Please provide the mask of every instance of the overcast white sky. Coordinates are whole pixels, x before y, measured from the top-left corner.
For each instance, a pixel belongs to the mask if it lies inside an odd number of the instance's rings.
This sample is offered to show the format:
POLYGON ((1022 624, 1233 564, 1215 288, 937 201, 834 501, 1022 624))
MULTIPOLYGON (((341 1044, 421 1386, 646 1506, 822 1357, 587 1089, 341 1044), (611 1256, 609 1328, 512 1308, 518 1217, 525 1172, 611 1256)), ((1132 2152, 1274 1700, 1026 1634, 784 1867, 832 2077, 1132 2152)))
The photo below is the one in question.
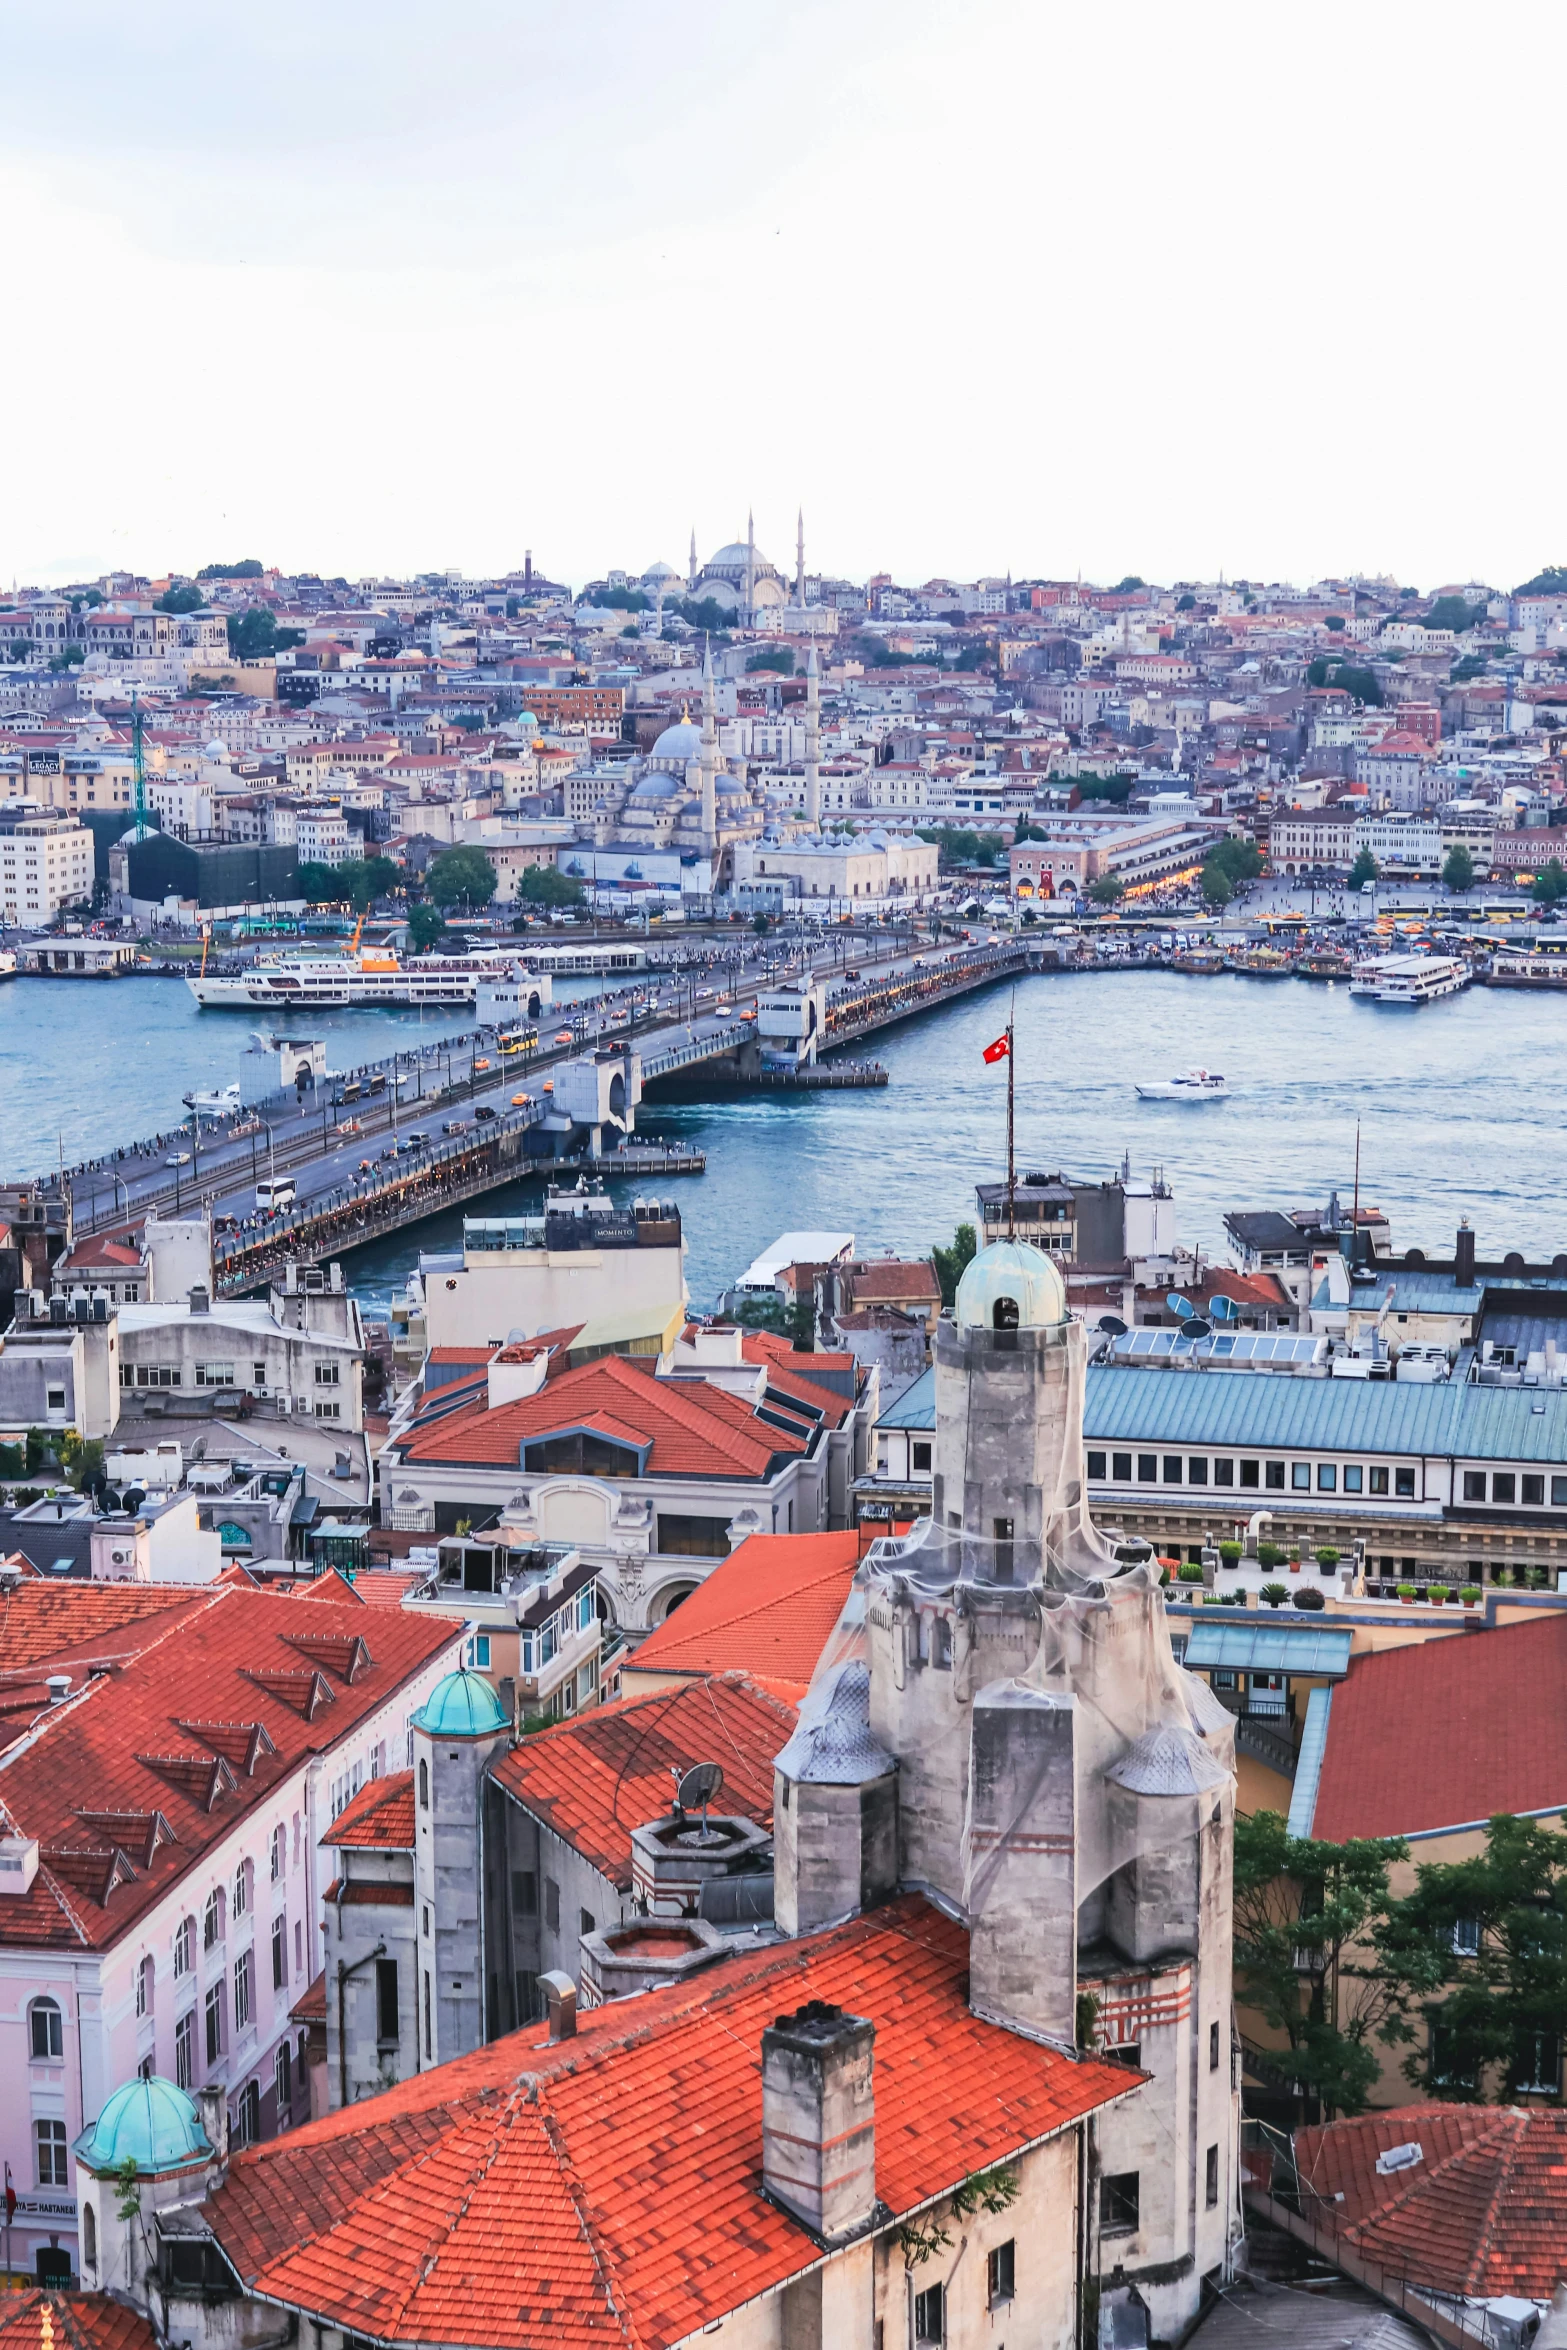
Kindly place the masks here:
POLYGON ((269 0, 263 8, 138 10, 79 0, 67 11, 0 0, 6 104, 0 170, 9 295, 1 416, 0 579, 65 581, 120 564, 151 572, 244 555, 334 574, 537 563, 572 581, 741 536, 752 501, 763 549, 787 567, 802 501, 810 565, 844 573, 1311 577, 1348 568, 1507 585, 1567 553, 1559 275, 1561 10, 1503 5, 1070 5, 1051 0, 791 0, 782 10, 678 0, 462 0, 269 0))

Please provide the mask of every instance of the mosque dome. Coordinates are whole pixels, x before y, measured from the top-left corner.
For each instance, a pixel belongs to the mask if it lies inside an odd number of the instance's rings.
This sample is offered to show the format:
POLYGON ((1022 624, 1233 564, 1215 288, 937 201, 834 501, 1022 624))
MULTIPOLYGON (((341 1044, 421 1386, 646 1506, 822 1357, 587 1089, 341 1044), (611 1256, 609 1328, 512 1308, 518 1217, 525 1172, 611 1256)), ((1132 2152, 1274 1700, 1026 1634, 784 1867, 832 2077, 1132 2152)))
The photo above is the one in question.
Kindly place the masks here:
POLYGON ((76 2142, 75 2152, 85 2167, 96 2172, 117 2170, 130 2160, 141 2175, 164 2173, 212 2159, 214 2152, 191 2096, 162 2077, 142 2078, 138 2075, 112 2094, 95 2121, 76 2142))
POLYGON ((228 747, 222 739, 216 737, 205 745, 204 756, 210 760, 226 760, 228 756, 228 747))
POLYGON ((715 780, 715 797, 745 797, 744 787, 738 779, 729 773, 720 773, 715 780))
POLYGON ((508 1727, 508 1716, 492 1685, 480 1674, 461 1668, 438 1682, 420 1712, 413 1717, 413 1726, 436 1738, 490 1736, 508 1727))
POLYGON ((697 724, 688 719, 683 719, 664 730, 655 741, 651 755, 652 760, 674 762, 684 765, 699 757, 701 746, 701 730, 697 724))
POLYGON ((1058 1268, 1046 1253, 1027 1241, 1003 1240, 987 1245, 973 1259, 960 1280, 955 1297, 954 1318, 959 1329, 1034 1328, 1060 1325, 1068 1319, 1064 1283, 1058 1268), (998 1320, 998 1309, 1010 1305, 1011 1313, 998 1320))
POLYGON ((658 559, 641 576, 641 585, 654 588, 660 583, 678 579, 680 576, 671 565, 658 559))
POLYGON ((643 804, 672 797, 679 787, 679 778, 666 771, 654 771, 643 776, 633 788, 629 796, 632 802, 643 804))

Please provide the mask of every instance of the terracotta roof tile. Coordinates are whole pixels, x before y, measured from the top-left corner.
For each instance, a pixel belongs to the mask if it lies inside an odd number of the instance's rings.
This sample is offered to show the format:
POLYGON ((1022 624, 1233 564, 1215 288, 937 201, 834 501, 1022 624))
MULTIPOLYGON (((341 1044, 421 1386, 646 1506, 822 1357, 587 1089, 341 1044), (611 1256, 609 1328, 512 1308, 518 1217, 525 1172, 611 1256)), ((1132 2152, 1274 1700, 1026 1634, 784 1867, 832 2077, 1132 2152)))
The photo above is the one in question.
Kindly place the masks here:
POLYGON ((0 1673, 92 1655, 127 1657, 163 1633, 167 1626, 154 1621, 176 1611, 187 1617, 210 1604, 209 1594, 168 1585, 55 1583, 29 1578, 0 1600, 0 1673))
POLYGON ((321 1839, 327 1845, 374 1849, 412 1850, 415 1840, 413 1771, 404 1770, 370 1781, 338 1816, 321 1839))
POLYGON ((851 1530, 803 1535, 751 1535, 736 1548, 626 1660, 628 1670, 707 1674, 733 1669, 807 1686, 842 1609, 860 1550, 856 1534, 851 1530))
POLYGON ((35 2290, 13 2291, 0 2289, 0 2350, 155 2350, 156 2338, 149 2321, 106 2295, 35 2290))
POLYGON ((876 2022, 877 2192, 896 2217, 1134 2089, 1139 2077, 1114 2064, 1073 2060, 974 2017, 966 2003, 967 1934, 920 1900, 909 1897, 834 1930, 727 1962, 702 1980, 590 2010, 571 2041, 543 2043, 537 2026, 233 2158, 226 2183, 203 2210, 248 2287, 329 2323, 389 2342, 461 2341, 488 2350, 672 2344, 817 2263, 816 2241, 761 2193, 760 2034, 775 2016, 813 1997, 846 2006, 876 2022))

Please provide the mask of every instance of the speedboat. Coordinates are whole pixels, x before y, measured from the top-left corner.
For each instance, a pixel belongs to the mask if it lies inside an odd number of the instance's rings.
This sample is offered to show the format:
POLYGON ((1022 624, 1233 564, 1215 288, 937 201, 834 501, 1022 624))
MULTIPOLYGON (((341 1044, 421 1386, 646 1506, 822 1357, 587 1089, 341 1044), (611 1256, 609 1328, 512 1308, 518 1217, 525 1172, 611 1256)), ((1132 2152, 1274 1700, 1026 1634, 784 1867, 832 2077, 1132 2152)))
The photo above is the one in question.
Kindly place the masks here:
POLYGON ((237 1114, 241 1107, 241 1087, 237 1082, 226 1087, 209 1091, 195 1091, 182 1097, 186 1106, 198 1114, 214 1117, 237 1114))
POLYGON ((1226 1098, 1229 1090, 1225 1076, 1200 1068, 1195 1068, 1165 1080, 1135 1087, 1139 1099, 1152 1101, 1195 1102, 1226 1098))

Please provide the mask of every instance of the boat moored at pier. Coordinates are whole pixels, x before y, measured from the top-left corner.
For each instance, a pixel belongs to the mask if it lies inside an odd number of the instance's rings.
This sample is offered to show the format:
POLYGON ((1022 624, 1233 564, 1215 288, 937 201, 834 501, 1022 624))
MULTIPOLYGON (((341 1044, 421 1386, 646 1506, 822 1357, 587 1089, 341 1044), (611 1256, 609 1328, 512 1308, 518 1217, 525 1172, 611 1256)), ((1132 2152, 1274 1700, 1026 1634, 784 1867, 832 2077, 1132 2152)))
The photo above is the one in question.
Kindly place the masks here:
POLYGON ((1459 991, 1469 985, 1472 975, 1470 964, 1460 958, 1434 955, 1405 955, 1368 958, 1356 965, 1350 984, 1349 994, 1387 1004, 1409 1008, 1459 991))
POLYGON ((347 953, 264 957, 240 973, 203 973, 186 979, 191 993, 202 1009, 288 1009, 297 1007, 458 1005, 474 1003, 481 988, 516 987, 519 998, 517 1008, 533 1018, 549 1002, 552 990, 549 975, 530 973, 523 958, 509 950, 486 950, 457 955, 400 956, 394 949, 376 947, 347 953))

